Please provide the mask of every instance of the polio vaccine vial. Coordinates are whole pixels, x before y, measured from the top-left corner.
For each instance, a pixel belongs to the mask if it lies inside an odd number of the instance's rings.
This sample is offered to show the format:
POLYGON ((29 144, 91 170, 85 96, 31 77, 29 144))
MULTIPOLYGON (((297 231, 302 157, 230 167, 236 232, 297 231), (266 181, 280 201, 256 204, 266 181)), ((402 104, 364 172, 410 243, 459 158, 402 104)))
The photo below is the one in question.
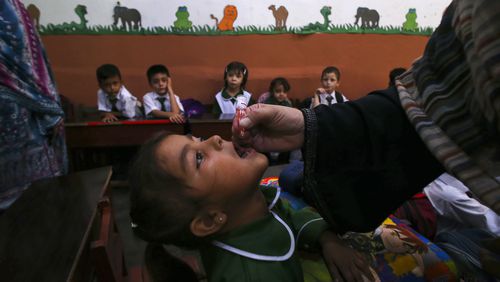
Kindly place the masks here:
POLYGON ((245 110, 247 107, 247 101, 245 97, 243 96, 239 96, 237 97, 236 106, 236 112, 235 117, 237 121, 237 125, 240 130, 240 134, 241 136, 244 132, 244 129, 240 128, 240 120, 244 118, 246 116, 245 111, 245 110))

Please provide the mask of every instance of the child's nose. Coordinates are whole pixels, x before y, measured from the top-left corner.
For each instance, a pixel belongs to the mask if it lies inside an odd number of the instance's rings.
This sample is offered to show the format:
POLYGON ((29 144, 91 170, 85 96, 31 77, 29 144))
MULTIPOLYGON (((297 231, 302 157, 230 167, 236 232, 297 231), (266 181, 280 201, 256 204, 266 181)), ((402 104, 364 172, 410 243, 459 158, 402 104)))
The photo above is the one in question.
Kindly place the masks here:
POLYGON ((223 141, 224 141, 220 136, 216 135, 214 135, 208 140, 212 146, 214 146, 215 149, 220 150, 222 149, 223 141))

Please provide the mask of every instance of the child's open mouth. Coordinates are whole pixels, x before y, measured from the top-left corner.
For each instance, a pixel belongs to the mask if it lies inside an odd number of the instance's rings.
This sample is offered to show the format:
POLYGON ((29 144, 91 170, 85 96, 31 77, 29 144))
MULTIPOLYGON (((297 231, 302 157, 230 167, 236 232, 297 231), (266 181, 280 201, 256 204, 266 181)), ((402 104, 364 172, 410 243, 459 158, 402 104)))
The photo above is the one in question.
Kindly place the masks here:
POLYGON ((254 149, 250 148, 236 147, 235 145, 235 150, 237 154, 238 154, 240 158, 244 159, 248 156, 255 151, 254 149))

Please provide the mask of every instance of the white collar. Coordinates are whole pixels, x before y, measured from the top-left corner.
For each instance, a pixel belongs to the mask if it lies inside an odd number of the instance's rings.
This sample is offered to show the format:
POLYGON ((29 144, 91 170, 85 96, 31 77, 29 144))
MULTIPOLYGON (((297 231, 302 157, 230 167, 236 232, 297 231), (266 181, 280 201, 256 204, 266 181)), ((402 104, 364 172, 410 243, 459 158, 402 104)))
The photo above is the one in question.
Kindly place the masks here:
POLYGON ((216 240, 212 241, 212 244, 223 249, 241 256, 257 260, 266 261, 285 261, 289 259, 293 254, 295 250, 295 238, 291 229, 277 214, 272 211, 270 211, 274 218, 285 227, 289 235, 290 239, 290 247, 287 253, 281 256, 273 256, 257 254, 239 249, 216 240))
POLYGON ((273 217, 286 229, 289 235, 290 239, 290 247, 287 253, 281 256, 275 256, 263 255, 250 252, 239 249, 216 240, 212 241, 213 245, 223 249, 241 256, 257 260, 266 261, 285 261, 289 259, 293 254, 295 250, 295 238, 293 233, 290 227, 275 213, 271 210, 277 202, 281 193, 281 190, 278 186, 276 195, 271 203, 268 208, 273 217))

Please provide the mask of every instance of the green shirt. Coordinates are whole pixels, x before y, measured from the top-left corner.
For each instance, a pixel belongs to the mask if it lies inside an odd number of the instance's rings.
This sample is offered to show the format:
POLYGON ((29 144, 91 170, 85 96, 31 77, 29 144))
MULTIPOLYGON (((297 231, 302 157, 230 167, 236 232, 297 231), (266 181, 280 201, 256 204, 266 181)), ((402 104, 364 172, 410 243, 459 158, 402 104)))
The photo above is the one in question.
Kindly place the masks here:
POLYGON ((286 202, 279 199, 279 190, 273 187, 263 187, 262 190, 270 207, 270 212, 267 216, 252 223, 215 237, 214 242, 201 250, 201 255, 208 277, 208 281, 303 281, 303 274, 300 262, 296 252, 296 248, 307 250, 319 250, 318 240, 321 233, 327 229, 327 224, 317 213, 307 208, 296 211, 286 202))

